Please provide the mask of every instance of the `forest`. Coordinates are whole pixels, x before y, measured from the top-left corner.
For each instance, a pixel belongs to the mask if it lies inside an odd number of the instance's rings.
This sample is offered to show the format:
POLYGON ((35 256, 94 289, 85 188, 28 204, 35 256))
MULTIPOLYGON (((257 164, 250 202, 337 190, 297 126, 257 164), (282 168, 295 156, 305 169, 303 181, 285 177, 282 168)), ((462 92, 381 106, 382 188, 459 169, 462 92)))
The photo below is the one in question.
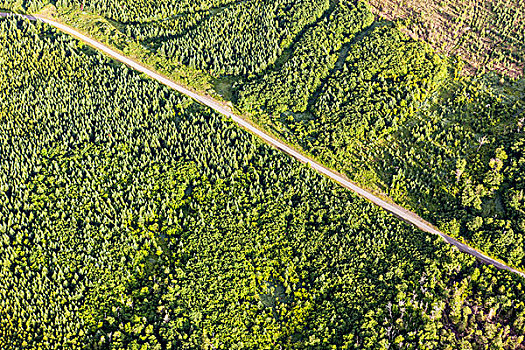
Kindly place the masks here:
POLYGON ((329 74, 331 69, 343 58, 348 46, 355 36, 373 23, 374 19, 372 14, 363 3, 342 3, 337 6, 333 6, 328 16, 316 25, 307 29, 299 40, 289 50, 288 55, 277 64, 273 68, 256 79, 239 84, 240 88, 239 106, 244 109, 251 110, 258 106, 265 110, 270 110, 275 113, 284 112, 290 110, 294 112, 305 112, 308 107, 310 97, 321 83, 329 74))
MULTIPOLYGON (((409 208, 436 225, 445 232, 516 267, 524 268, 525 208, 523 198, 525 162, 523 127, 525 119, 525 80, 508 80, 493 73, 475 77, 461 76, 462 62, 437 55, 429 46, 409 38, 393 25, 384 22, 373 27, 366 36, 351 46, 343 64, 319 84, 314 93, 307 96, 308 104, 299 109, 295 103, 270 104, 258 96, 274 97, 272 89, 264 90, 279 80, 255 79, 239 88, 239 103, 255 120, 331 167, 340 171, 356 182, 385 194, 397 203, 409 208)), ((289 90, 294 90, 296 85, 290 85, 289 90)))
MULTIPOLYGON (((0 20, 0 250, 0 349, 277 349, 519 349, 525 346, 525 301, 519 276, 484 265, 434 237, 415 229, 266 145, 221 116, 115 62, 41 23, 9 18, 0 20)), ((511 147, 493 155, 502 162, 510 158, 511 147)), ((498 160, 492 161, 492 167, 501 171, 498 160)), ((423 88, 432 83, 412 81, 423 88)))
MULTIPOLYGON (((441 50, 439 45, 447 35, 435 35, 425 43, 408 37, 417 22, 405 17, 404 21, 388 22, 373 15, 379 10, 374 1, 369 5, 359 1, 266 3, 261 1, 199 6, 171 17, 162 11, 163 20, 146 20, 120 28, 166 62, 178 62, 205 75, 204 79, 244 114, 261 126, 360 184, 386 196, 414 211, 447 233, 517 268, 525 268, 524 236, 525 232, 523 166, 523 127, 525 115, 524 97, 525 81, 516 79, 523 73, 522 33, 525 29, 523 6, 502 0, 490 5, 484 3, 468 14, 463 2, 453 11, 449 2, 440 5, 459 15, 458 26, 474 28, 469 35, 461 35, 463 42, 454 44, 457 50, 441 50), (481 30, 488 21, 501 30, 488 33, 481 30), (300 19, 308 8, 313 15, 300 19), (492 68, 504 74, 488 73, 492 68), (269 17, 257 18, 261 13, 269 17), (469 48, 480 43, 481 47, 469 48)), ((93 12, 102 13, 94 4, 93 12)), ((116 21, 122 15, 111 15, 116 21)))

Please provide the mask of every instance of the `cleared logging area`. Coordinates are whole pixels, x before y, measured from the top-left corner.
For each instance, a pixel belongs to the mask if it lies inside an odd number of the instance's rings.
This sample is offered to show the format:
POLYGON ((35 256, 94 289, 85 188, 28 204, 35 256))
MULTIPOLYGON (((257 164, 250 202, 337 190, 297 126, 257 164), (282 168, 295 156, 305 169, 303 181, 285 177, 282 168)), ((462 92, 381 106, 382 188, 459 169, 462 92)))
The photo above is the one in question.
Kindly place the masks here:
POLYGON ((460 55, 468 64, 464 69, 469 73, 475 73, 486 70, 495 70, 503 73, 511 77, 523 76, 525 64, 524 54, 525 50, 525 0, 471 0, 449 1, 427 0, 423 1, 415 0, 369 0, 374 12, 389 20, 406 19, 406 32, 414 38, 421 39, 430 43, 439 51, 448 55, 460 55))

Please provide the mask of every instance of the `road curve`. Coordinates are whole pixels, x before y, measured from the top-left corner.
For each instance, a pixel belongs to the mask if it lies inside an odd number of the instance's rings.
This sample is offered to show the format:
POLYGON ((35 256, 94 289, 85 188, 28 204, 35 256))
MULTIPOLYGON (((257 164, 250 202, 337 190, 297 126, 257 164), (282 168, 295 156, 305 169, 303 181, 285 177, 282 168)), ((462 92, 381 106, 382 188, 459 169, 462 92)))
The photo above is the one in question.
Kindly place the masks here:
POLYGON ((32 20, 39 20, 73 36, 119 61, 161 83, 213 109, 217 112, 230 118, 244 129, 254 134, 269 144, 298 160, 309 165, 313 169, 337 182, 344 187, 388 211, 404 221, 411 224, 424 231, 439 236, 462 252, 469 254, 486 264, 492 265, 499 269, 507 270, 525 277, 524 273, 506 265, 443 233, 421 218, 416 214, 401 207, 383 200, 372 193, 358 186, 341 175, 333 171, 314 160, 302 154, 276 138, 264 132, 234 113, 226 106, 209 96, 205 96, 192 91, 131 59, 119 53, 105 45, 82 34, 67 25, 36 15, 25 15, 5 13, 0 13, 0 17, 17 16, 32 20))

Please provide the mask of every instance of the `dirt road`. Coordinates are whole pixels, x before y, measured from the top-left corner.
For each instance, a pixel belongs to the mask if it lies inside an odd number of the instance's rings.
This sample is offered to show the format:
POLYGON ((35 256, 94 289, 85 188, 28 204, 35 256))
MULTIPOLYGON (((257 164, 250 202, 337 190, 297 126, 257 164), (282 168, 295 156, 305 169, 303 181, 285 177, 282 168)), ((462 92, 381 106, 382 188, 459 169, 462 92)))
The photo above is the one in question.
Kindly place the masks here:
MULTIPOLYGON (((313 169, 337 182, 341 185, 393 214, 403 220, 426 232, 440 236, 447 242, 463 252, 468 253, 484 263, 492 265, 500 269, 508 270, 525 277, 525 273, 512 268, 464 244, 440 231, 414 213, 380 198, 312 159, 302 154, 276 138, 264 132, 234 113, 226 106, 211 97, 199 94, 145 67, 139 63, 92 39, 82 34, 70 27, 52 20, 38 16, 22 15, 15 15, 31 20, 39 20, 75 37, 93 47, 136 70, 141 72, 167 86, 201 103, 230 118, 239 125, 271 145, 277 148, 298 160, 309 165, 313 169)), ((0 13, 0 17, 11 16, 7 13, 0 13)))

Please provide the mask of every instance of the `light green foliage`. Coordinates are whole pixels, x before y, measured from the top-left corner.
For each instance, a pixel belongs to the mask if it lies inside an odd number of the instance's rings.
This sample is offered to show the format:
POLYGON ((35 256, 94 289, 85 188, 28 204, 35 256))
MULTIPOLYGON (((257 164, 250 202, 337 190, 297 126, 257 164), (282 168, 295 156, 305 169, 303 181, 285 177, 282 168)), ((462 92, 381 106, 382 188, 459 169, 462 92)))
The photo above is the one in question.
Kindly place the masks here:
MULTIPOLYGON (((409 39, 396 28, 386 23, 376 23, 371 31, 351 44, 344 65, 328 74, 314 92, 299 88, 301 84, 293 80, 286 98, 280 98, 278 92, 288 86, 277 80, 273 92, 264 80, 256 80, 241 88, 239 103, 259 122, 332 167, 340 170, 359 183, 381 191, 439 226, 444 231, 514 266, 523 267, 525 255, 523 240, 525 234, 521 192, 524 185, 523 166, 524 91, 522 82, 502 84, 490 76, 475 78, 457 78, 459 67, 432 52, 429 46, 409 39), (301 104, 295 98, 296 93, 303 94, 301 104)), ((304 76, 298 64, 293 75, 286 73, 289 67, 283 68, 283 76, 304 76)), ((278 73, 273 72, 267 77, 277 77, 278 73)))
POLYGON ((250 110, 267 110, 271 113, 284 112, 290 110, 294 112, 305 112, 308 106, 308 100, 324 79, 335 66, 337 59, 345 55, 346 46, 357 34, 372 23, 374 17, 362 2, 355 4, 351 2, 342 2, 334 4, 331 11, 314 26, 307 29, 301 39, 296 42, 291 49, 290 57, 272 70, 268 71, 264 75, 242 85, 239 100, 241 107, 250 110))
POLYGON ((303 28, 316 20, 327 9, 329 4, 327 0, 304 0, 300 1, 286 0, 248 0, 231 6, 206 19, 198 26, 189 30, 182 35, 163 40, 159 52, 167 57, 172 58, 190 66, 209 71, 216 75, 244 75, 257 73, 274 63, 281 53, 283 49, 291 44, 295 37, 303 28))
POLYGON ((521 347, 525 312, 520 280, 513 275, 483 266, 438 240, 408 226, 260 142, 230 122, 183 97, 83 47, 79 43, 43 25, 10 19, 0 21, 0 136, 0 349, 58 349, 62 348, 137 349, 272 349, 278 347, 293 349, 459 348, 462 341, 480 349, 490 343, 509 349, 521 347))
MULTIPOLYGON (((523 176, 525 160, 523 137, 519 129, 519 122, 523 115, 523 99, 513 97, 509 94, 502 94, 488 81, 475 81, 469 79, 451 84, 446 90, 447 94, 432 100, 429 107, 422 111, 417 119, 404 125, 390 137, 388 145, 378 152, 378 158, 388 160, 377 163, 377 172, 384 174, 395 174, 395 182, 405 189, 405 196, 402 200, 435 222, 444 224, 453 219, 457 220, 460 229, 454 235, 467 239, 477 247, 517 266, 524 266, 525 252, 523 248, 524 229, 519 225, 525 218, 520 194, 525 184, 523 176)), ((388 187, 394 183, 385 178, 388 187)))
POLYGON ((311 101, 312 107, 312 116, 305 120, 294 118, 286 121, 278 120, 268 122, 280 124, 284 134, 288 131, 292 133, 292 140, 317 156, 337 158, 338 163, 347 154, 359 151, 364 145, 375 141, 379 135, 386 133, 410 116, 418 107, 418 98, 432 89, 439 80, 434 76, 444 69, 444 64, 439 58, 430 56, 429 48, 415 42, 405 42, 403 36, 396 29, 387 25, 376 27, 368 36, 351 46, 342 68, 334 72, 321 87, 316 100, 311 101), (358 142, 357 150, 352 152, 348 148, 353 147, 354 140, 358 142))

